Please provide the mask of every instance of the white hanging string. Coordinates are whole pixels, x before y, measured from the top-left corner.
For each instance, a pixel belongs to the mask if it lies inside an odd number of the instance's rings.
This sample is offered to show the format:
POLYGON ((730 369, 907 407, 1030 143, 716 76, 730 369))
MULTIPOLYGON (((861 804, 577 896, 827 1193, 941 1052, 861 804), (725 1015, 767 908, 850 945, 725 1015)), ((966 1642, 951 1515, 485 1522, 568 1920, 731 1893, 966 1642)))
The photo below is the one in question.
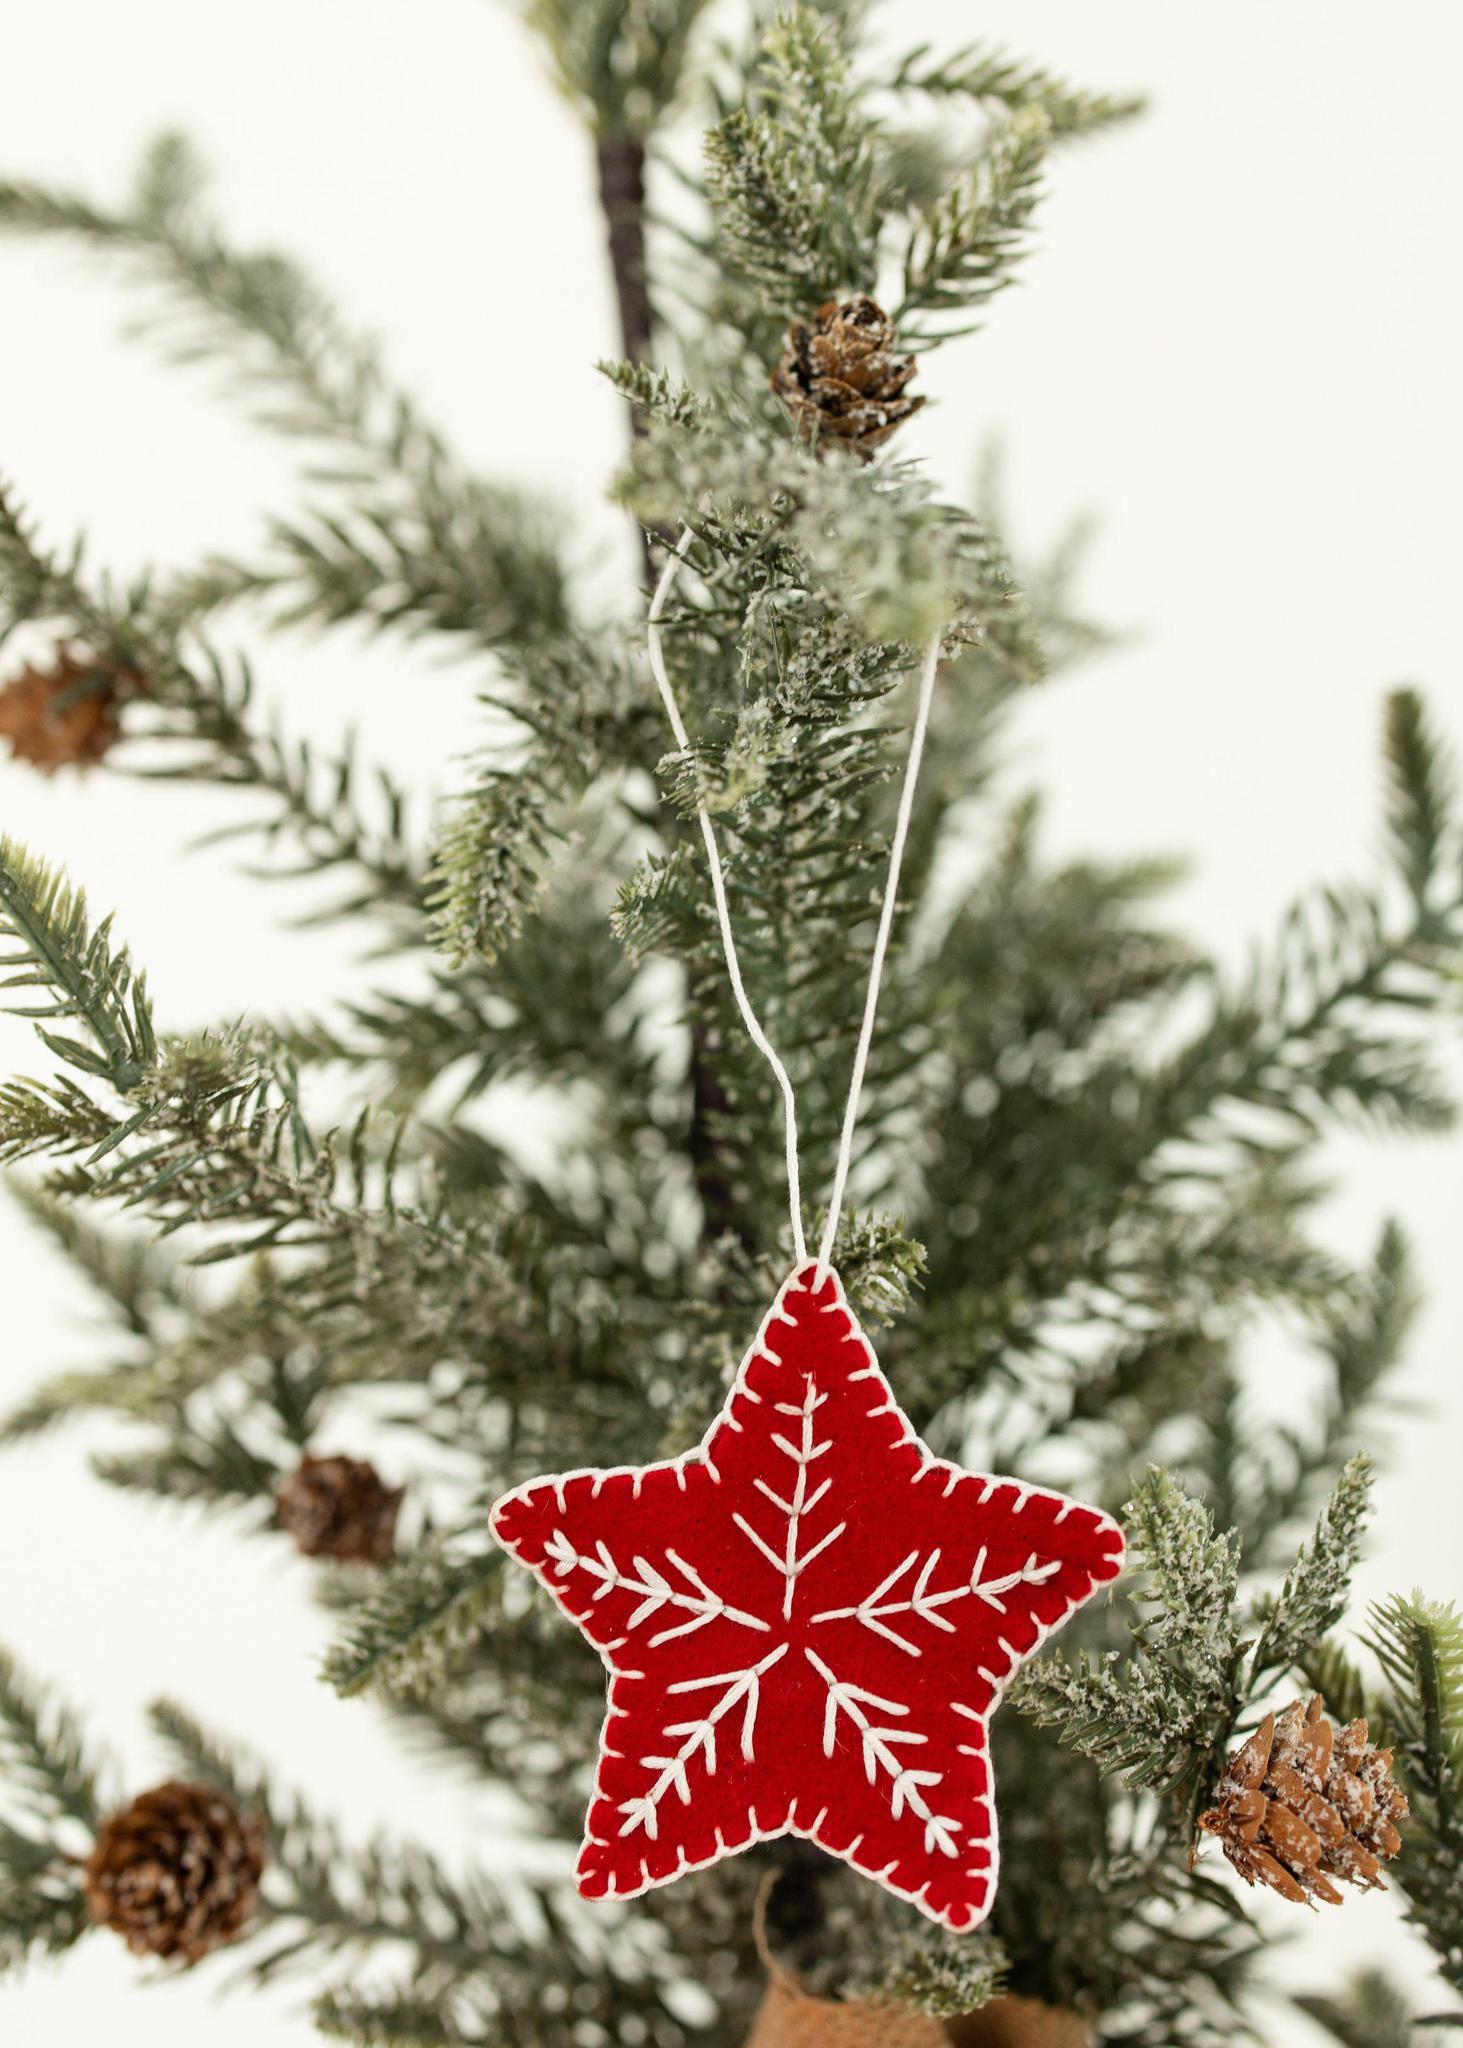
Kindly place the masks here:
MULTIPOLYGON (((795 1092, 788 1072, 764 1032, 750 1002, 743 983, 727 905, 723 872, 715 833, 704 802, 698 802, 697 813, 707 851, 711 881, 724 952, 734 996, 749 1035, 770 1066, 783 1093, 786 1160, 793 1237, 797 1264, 801 1266, 807 1258, 802 1221, 795 1092)), ((683 754, 690 755, 690 742, 669 677, 662 646, 660 621, 662 610, 694 535, 686 527, 659 580, 649 608, 647 633, 650 662, 677 744, 683 754)))
MULTIPOLYGON (((941 645, 938 631, 932 638, 923 663, 916 713, 890 850, 890 861, 873 953, 864 1010, 844 1116, 828 1213, 818 1253, 814 1284, 820 1287, 827 1276, 851 1166, 854 1137, 897 898, 899 877, 912 814, 914 793, 927 732, 941 645)), ((698 802, 697 813, 707 851, 714 901, 732 989, 749 1035, 772 1069, 782 1092, 790 1211, 797 1265, 807 1260, 802 1218, 795 1092, 790 1077, 759 1022, 746 993, 737 956, 716 835, 704 802, 698 802)), ((660 622, 664 606, 694 537, 689 528, 683 528, 677 547, 668 559, 649 606, 647 633, 650 663, 679 749, 689 756, 690 742, 665 663, 660 622)))
POLYGON ((942 638, 937 630, 927 649, 922 670, 915 718, 890 851, 889 867, 874 948, 863 1016, 846 1106, 827 1219, 819 1248, 815 1285, 821 1286, 827 1274, 850 1169, 855 1127, 860 1105, 886 956, 895 912, 899 878, 913 807, 914 794, 927 731, 942 638))

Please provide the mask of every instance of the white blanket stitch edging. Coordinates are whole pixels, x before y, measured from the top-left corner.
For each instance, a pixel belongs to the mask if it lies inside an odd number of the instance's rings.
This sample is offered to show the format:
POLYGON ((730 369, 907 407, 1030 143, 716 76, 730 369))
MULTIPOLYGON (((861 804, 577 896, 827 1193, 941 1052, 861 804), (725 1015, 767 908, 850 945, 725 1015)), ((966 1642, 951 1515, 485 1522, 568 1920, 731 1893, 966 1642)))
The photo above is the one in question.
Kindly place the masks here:
MULTIPOLYGON (((811 1841, 916 1907, 925 1916, 955 1933, 973 1932, 989 1916, 998 1889, 1000 1868, 999 1823, 989 1745, 989 1723, 1016 1668, 1044 1646, 1091 1594, 1068 1600, 1052 1623, 1039 1625, 1031 1650, 1019 1654, 998 1638, 1005 1659, 999 1669, 981 1668, 979 1674, 992 1688, 992 1697, 982 1711, 952 1699, 950 1709, 981 1729, 986 1745, 955 1745, 960 1753, 985 1760, 988 1781, 985 1802, 990 1818, 988 1837, 970 1844, 990 1852, 984 1905, 959 1919, 932 1906, 926 1897, 931 1881, 911 1891, 892 1876, 900 1858, 882 1867, 860 1858, 861 1832, 844 1845, 827 1838, 825 1806, 808 1825, 798 1821, 796 1798, 781 1821, 768 1826, 759 1822, 754 1801, 747 1808, 747 1835, 730 1842, 715 1828, 716 1847, 709 1856, 692 1860, 678 1847, 676 1867, 656 1876, 642 1858, 640 1880, 621 1889, 612 1875, 602 1891, 585 1895, 628 1901, 750 1847, 789 1835, 811 1841)), ((498 1531, 498 1519, 508 1507, 549 1488, 564 1506, 564 1488, 575 1479, 595 1480, 595 1494, 610 1478, 632 1477, 637 1495, 646 1475, 673 1471, 684 1491, 686 1470, 699 1465, 722 1483, 709 1450, 720 1427, 742 1428, 733 1411, 739 1399, 761 1402, 747 1381, 758 1357, 784 1362, 764 1341, 775 1323, 797 1324, 782 1308, 788 1292, 815 1292, 799 1280, 807 1265, 795 1269, 783 1283, 742 1360, 730 1390, 699 1445, 676 1458, 643 1466, 589 1467, 534 1478, 498 1498, 489 1512, 490 1533, 515 1560, 529 1569, 571 1621, 582 1623, 593 1608, 571 1606, 565 1587, 548 1566, 528 1563, 498 1531)), ((922 1461, 909 1482, 917 1485, 932 1474, 945 1475, 947 1495, 964 1479, 985 1480, 982 1503, 1000 1486, 1016 1491, 1015 1513, 1031 1498, 1058 1504, 1058 1523, 1075 1510, 1091 1516, 1119 1538, 1113 1560, 1121 1568, 1125 1547, 1121 1527, 1102 1511, 1056 1491, 1004 1476, 974 1473, 932 1453, 904 1417, 870 1343, 848 1303, 838 1273, 827 1270, 834 1297, 821 1311, 847 1317, 847 1339, 863 1346, 868 1363, 849 1380, 869 1379, 874 1399, 866 1414, 897 1413, 906 1427, 888 1448, 914 1445, 922 1461)), ((609 1741, 611 1727, 627 1711, 616 1702, 616 1680, 639 1681, 646 1674, 616 1668, 609 1649, 598 1649, 608 1679, 606 1709, 576 1874, 581 1879, 585 1849, 611 1845, 589 1832, 589 1817, 598 1803, 612 1804, 602 1785, 603 1764, 617 1756, 609 1741)))

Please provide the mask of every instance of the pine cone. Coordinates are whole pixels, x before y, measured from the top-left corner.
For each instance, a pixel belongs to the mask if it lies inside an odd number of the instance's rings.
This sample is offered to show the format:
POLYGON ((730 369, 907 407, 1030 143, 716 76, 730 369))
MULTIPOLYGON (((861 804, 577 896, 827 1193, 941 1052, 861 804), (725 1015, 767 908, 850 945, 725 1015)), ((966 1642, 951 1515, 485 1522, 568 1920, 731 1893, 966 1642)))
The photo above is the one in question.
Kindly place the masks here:
POLYGON ((1220 1838, 1227 1857, 1249 1884, 1262 1883, 1295 1903, 1341 1903, 1342 1894, 1330 1880, 1337 1877, 1365 1889, 1385 1889, 1379 1865, 1397 1856, 1402 1841, 1395 1824, 1408 1816, 1407 1798, 1391 1776, 1392 1752, 1369 1744, 1367 1722, 1361 1718, 1338 1730, 1324 1715, 1319 1693, 1308 1704, 1297 1701, 1278 1718, 1270 1713, 1257 1731, 1229 1758, 1214 1808, 1200 1817, 1199 1826, 1220 1838))
POLYGON ((295 1472, 282 1482, 277 1494, 279 1523, 293 1537, 302 1555, 383 1566, 393 1557, 396 1521, 405 1489, 388 1489, 369 1462, 342 1456, 318 1458, 307 1454, 295 1472))
POLYGON ((772 375, 771 384, 807 439, 843 446, 865 462, 925 401, 902 395, 916 368, 915 358, 892 355, 893 325, 873 299, 862 294, 844 302, 829 301, 818 308, 810 321, 795 320, 787 330, 785 354, 772 375))
POLYGON ((119 704, 144 687, 141 676, 101 657, 79 655, 59 646, 51 667, 28 667, 0 688, 0 736, 9 741, 13 755, 49 774, 66 765, 85 769, 103 759, 120 736, 119 704))
POLYGON ((143 1795, 102 1824, 84 1870, 85 1897, 93 1922, 120 1934, 134 1953, 152 1955, 188 1966, 238 1937, 254 1911, 266 1854, 259 1822, 241 1815, 228 1796, 205 1784, 170 1781, 143 1795))

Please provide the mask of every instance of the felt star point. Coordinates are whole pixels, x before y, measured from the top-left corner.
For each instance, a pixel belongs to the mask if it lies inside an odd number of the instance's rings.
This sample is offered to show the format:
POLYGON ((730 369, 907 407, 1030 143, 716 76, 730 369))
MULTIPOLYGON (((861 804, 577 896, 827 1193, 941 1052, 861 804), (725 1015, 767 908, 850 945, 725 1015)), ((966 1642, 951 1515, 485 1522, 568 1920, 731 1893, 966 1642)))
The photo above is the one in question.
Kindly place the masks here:
POLYGON ((789 1832, 814 1841, 955 1931, 973 1928, 990 1912, 998 1874, 998 1836, 987 1722, 1017 1666, 1122 1566, 1122 1533, 1107 1515, 1048 1490, 967 1471, 929 1453, 901 1411, 836 1281, 807 1266, 784 1284, 702 1446, 683 1458, 643 1467, 578 1471, 531 1481, 494 1505, 492 1530, 511 1555, 533 1570, 600 1653, 609 1677, 607 1713, 576 1878, 587 1897, 629 1897, 761 1841, 789 1832))

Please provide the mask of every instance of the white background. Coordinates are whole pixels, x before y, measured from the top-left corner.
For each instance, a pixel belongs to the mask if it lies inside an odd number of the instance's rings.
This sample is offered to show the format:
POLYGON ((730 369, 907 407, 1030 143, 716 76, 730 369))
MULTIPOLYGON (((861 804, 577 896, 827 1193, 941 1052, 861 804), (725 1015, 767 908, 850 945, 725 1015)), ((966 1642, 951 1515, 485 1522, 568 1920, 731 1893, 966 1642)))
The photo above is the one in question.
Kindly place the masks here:
MULTIPOLYGON (((1456 285, 1463 15, 1432 0, 1233 0, 1221 10, 1082 0, 899 0, 900 33, 946 43, 989 33, 1091 84, 1150 87, 1157 105, 1146 124, 1064 157, 1027 285, 1001 303, 984 337, 943 353, 926 377, 937 399, 908 435, 958 488, 984 435, 1002 430, 1024 537, 1039 540, 1084 505, 1106 519, 1087 587, 1101 615, 1139 629, 1122 653, 1029 704, 1011 748, 1012 776, 1049 787, 1051 839, 1062 850, 1188 850, 1196 861, 1177 913, 1233 961, 1303 884, 1365 870, 1377 854, 1376 722, 1384 684, 1417 677, 1458 732, 1459 289, 1456 285)), ((220 203, 241 239, 285 243, 307 259, 484 471, 552 487, 586 542, 620 543, 597 499, 623 424, 589 365, 613 340, 586 145, 507 8, 473 0, 257 0, 243 13, 177 0, 3 0, 0 168, 117 193, 143 140, 165 123, 187 124, 218 167, 220 203)), ((272 1545, 101 1489, 73 1433, 0 1461, 0 1638, 67 1687, 121 1754, 134 1789, 156 1773, 140 1710, 161 1689, 254 1743, 365 1829, 378 1818, 493 1859, 493 1816, 475 1793, 402 1762, 367 1707, 340 1705, 313 1677, 323 1633, 303 1566, 272 1545)), ((291 455, 243 431, 200 373, 167 372, 118 337, 131 300, 74 251, 0 244, 0 457, 55 540, 86 524, 97 559, 124 571, 252 542, 266 508, 287 501, 291 455)), ((216 796, 97 779, 51 783, 0 765, 0 825, 70 866, 132 939, 170 1027, 240 1011, 308 1010, 360 971, 341 938, 279 931, 289 898, 238 878, 224 856, 182 859, 188 837, 234 812, 216 796)), ((1394 1452, 1361 1591, 1463 1589, 1457 1498, 1463 1142, 1339 1146, 1331 1235, 1359 1253, 1391 1208, 1416 1237, 1432 1299, 1395 1404, 1394 1452)), ((217 1971, 156 1992, 115 1942, 96 1937, 57 1971, 0 1990, 0 2037, 40 2043, 299 2045, 315 2038, 293 1992, 217 2003, 217 1971)), ((349 717, 422 788, 448 783, 471 732, 472 672, 339 637, 270 649, 261 665, 295 728, 329 733, 349 717)), ((3 1214, 6 1405, 42 1373, 99 1358, 97 1334, 62 1264, 3 1214)), ((1352 1961, 1389 1956, 1426 2000, 1426 1968, 1384 1900, 1358 1897, 1314 1927, 1277 1907, 1275 1931, 1301 1937, 1274 1965, 1293 1986, 1322 1986, 1352 1961)), ((0 1070, 37 1068, 25 1027, 0 1026, 0 1070)), ((1280 2015, 1273 2042, 1308 2040, 1303 2023, 1280 2015)), ((1283 1376, 1293 1352, 1271 1339, 1263 1357, 1283 1376)))

